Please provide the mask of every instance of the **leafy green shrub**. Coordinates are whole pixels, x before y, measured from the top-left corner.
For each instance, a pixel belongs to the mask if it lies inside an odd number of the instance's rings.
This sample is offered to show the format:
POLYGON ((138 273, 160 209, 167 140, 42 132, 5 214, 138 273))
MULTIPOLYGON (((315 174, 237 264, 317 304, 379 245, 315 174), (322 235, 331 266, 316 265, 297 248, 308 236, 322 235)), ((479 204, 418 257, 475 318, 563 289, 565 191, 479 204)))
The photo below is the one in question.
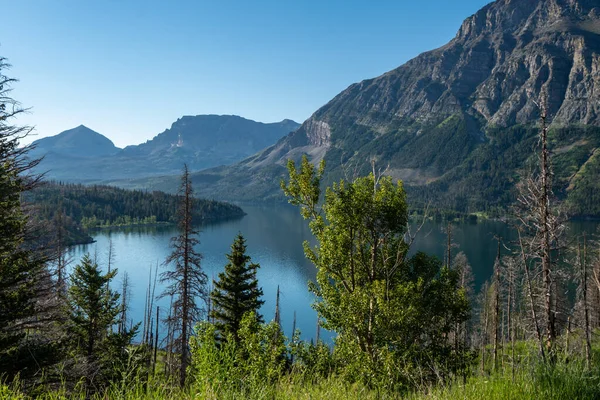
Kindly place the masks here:
POLYGON ((278 324, 274 322, 267 324, 260 324, 255 313, 247 313, 242 320, 237 342, 231 337, 221 342, 217 340, 215 324, 207 322, 199 323, 196 328, 196 335, 191 338, 190 345, 192 356, 192 373, 202 390, 236 390, 245 392, 258 385, 271 385, 278 381, 288 367, 287 350, 285 343, 286 338, 282 333, 278 324))
POLYGON ((316 344, 299 340, 300 332, 298 329, 294 334, 292 340, 289 344, 291 359, 293 360, 292 369, 294 373, 297 373, 313 382, 321 378, 325 378, 331 375, 335 370, 335 361, 331 350, 327 344, 319 340, 316 344))

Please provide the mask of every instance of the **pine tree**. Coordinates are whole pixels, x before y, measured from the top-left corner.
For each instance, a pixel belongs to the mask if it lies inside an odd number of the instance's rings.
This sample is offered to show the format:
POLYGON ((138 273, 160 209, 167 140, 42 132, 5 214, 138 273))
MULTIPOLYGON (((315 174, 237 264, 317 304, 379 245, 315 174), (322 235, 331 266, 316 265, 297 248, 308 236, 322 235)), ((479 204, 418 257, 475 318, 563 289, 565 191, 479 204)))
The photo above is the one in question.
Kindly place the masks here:
POLYGON ((77 363, 79 367, 83 367, 79 373, 85 376, 88 391, 119 376, 113 367, 119 359, 124 359, 126 346, 130 344, 137 331, 139 323, 130 330, 124 329, 114 334, 112 327, 118 323, 122 311, 122 307, 119 301, 120 295, 108 287, 108 283, 117 273, 116 268, 104 275, 96 262, 91 259, 89 255, 85 255, 79 264, 75 266, 68 292, 69 305, 71 310, 70 319, 71 336, 76 354, 83 358, 77 363))
POLYGON ((198 304, 196 299, 200 298, 206 301, 207 297, 207 277, 201 267, 201 255, 193 247, 200 242, 197 238, 198 232, 193 226, 193 219, 195 202, 188 168, 185 164, 179 191, 181 201, 178 213, 179 234, 171 239, 172 252, 165 261, 166 265, 174 264, 174 269, 164 272, 161 276, 161 282, 169 283, 161 297, 173 297, 172 309, 167 322, 172 328, 171 333, 174 343, 169 343, 169 348, 175 348, 180 357, 179 373, 180 377, 180 386, 184 387, 189 363, 189 350, 188 345, 194 324, 200 320, 203 310, 198 304))
MULTIPOLYGON (((20 146, 19 141, 30 133, 30 128, 12 125, 11 121, 24 111, 16 101, 10 97, 10 86, 15 80, 5 76, 2 72, 9 67, 4 58, 0 57, 0 376, 9 380, 17 374, 23 379, 36 374, 42 366, 52 363, 50 355, 53 344, 42 335, 39 320, 41 297, 46 296, 45 300, 51 295, 47 292, 49 279, 45 265, 46 258, 41 253, 32 251, 28 238, 27 216, 22 210, 21 197, 22 193, 34 187, 39 179, 29 171, 40 161, 28 159, 27 155, 29 148, 20 146)), ((44 301, 44 308, 51 302, 44 301)), ((44 314, 44 319, 50 318, 44 314)))
POLYGON ((255 312, 260 323, 262 323, 262 316, 257 312, 264 302, 260 298, 263 294, 262 290, 258 285, 256 274, 259 264, 251 263, 251 258, 246 253, 245 239, 239 232, 231 246, 231 253, 226 255, 229 261, 225 267, 225 271, 219 274, 219 280, 214 282, 215 289, 210 293, 214 308, 209 317, 214 318, 218 330, 223 338, 231 334, 235 341, 239 341, 238 332, 243 316, 249 312, 255 312))

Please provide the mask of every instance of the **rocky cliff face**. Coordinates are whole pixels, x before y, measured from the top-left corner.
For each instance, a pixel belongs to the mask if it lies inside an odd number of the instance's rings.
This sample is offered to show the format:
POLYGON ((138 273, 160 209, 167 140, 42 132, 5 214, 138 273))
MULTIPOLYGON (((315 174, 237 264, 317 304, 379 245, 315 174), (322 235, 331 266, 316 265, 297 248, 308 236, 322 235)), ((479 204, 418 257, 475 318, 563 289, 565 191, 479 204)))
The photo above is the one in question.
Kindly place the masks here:
POLYGON ((465 20, 454 39, 443 47, 421 55, 402 66, 379 77, 352 85, 317 112, 304 124, 309 142, 320 135, 319 124, 326 123, 334 126, 340 118, 350 119, 349 123, 365 125, 380 130, 393 118, 420 122, 460 113, 469 114, 487 124, 506 126, 535 121, 539 114, 537 102, 543 92, 547 95, 549 111, 555 118, 556 123, 600 124, 600 3, 594 0, 498 0, 465 20))
POLYGON ((539 100, 544 96, 555 127, 568 129, 557 135, 556 146, 577 150, 582 156, 562 152, 570 169, 560 182, 567 183, 593 152, 598 133, 589 129, 575 132, 568 127, 584 125, 600 128, 600 3, 596 0, 497 0, 465 20, 454 39, 441 48, 422 54, 404 65, 381 76, 351 85, 314 114, 296 131, 265 151, 226 170, 207 171, 212 184, 205 187, 206 194, 223 197, 236 196, 235 189, 239 182, 244 181, 242 198, 278 192, 275 183, 285 172, 283 167, 288 159, 297 159, 306 152, 314 162, 326 158, 330 180, 344 176, 349 169, 365 173, 372 160, 388 168, 389 173, 415 188, 412 192, 421 199, 428 198, 447 206, 464 209, 480 208, 506 195, 535 144, 535 131, 519 128, 536 124, 539 116, 539 100), (473 193, 473 187, 480 187, 488 194, 473 193), (583 150, 575 142, 593 146, 583 150))

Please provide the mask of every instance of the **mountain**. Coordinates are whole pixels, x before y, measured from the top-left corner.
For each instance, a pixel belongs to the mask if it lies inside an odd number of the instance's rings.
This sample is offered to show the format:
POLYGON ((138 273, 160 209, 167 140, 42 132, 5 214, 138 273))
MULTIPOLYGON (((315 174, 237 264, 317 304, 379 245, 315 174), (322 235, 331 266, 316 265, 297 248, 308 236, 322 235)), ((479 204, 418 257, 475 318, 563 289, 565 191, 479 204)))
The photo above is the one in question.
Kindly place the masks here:
POLYGON ((38 172, 46 172, 46 176, 51 179, 72 182, 101 183, 111 179, 135 178, 180 173, 185 162, 191 170, 196 170, 234 163, 271 145, 290 132, 298 128, 299 124, 287 119, 280 122, 267 124, 253 121, 237 116, 200 115, 196 116, 184 116, 173 123, 171 127, 143 144, 117 149, 107 138, 83 126, 67 131, 55 136, 41 139, 35 142, 37 148, 31 153, 33 157, 45 156, 44 160, 37 169, 38 172))
POLYGON ((63 132, 57 135, 40 139, 33 142, 35 148, 31 154, 35 156, 50 153, 63 156, 72 157, 84 157, 82 158, 110 156, 116 154, 120 149, 116 147, 112 141, 104 136, 90 129, 83 125, 77 127, 63 132))
POLYGON ((142 158, 150 162, 153 167, 165 170, 172 169, 179 171, 182 167, 182 159, 186 161, 191 169, 197 170, 214 166, 231 164, 241 160, 273 144, 288 133, 297 129, 299 124, 288 119, 275 123, 260 123, 237 116, 231 115, 200 115, 196 116, 184 116, 173 123, 171 127, 145 143, 135 146, 128 146, 119 154, 119 158, 142 158))
MULTIPOLYGON (((545 98, 552 119, 551 144, 554 154, 557 194, 566 201, 574 215, 600 215, 600 3, 596 0, 497 0, 464 21, 455 38, 441 48, 421 54, 400 67, 378 77, 353 84, 317 111, 297 130, 267 149, 232 166, 217 168, 195 174, 194 178, 203 195, 223 199, 253 200, 260 199, 282 199, 277 181, 285 175, 285 164, 288 159, 298 160, 305 152, 314 163, 326 159, 326 181, 369 172, 372 159, 389 174, 405 181, 411 202, 431 202, 437 206, 467 212, 493 210, 504 207, 513 199, 512 190, 520 174, 534 158, 540 98, 545 98)), ((172 177, 149 181, 132 181, 130 185, 147 185, 169 189, 173 186, 172 177)))

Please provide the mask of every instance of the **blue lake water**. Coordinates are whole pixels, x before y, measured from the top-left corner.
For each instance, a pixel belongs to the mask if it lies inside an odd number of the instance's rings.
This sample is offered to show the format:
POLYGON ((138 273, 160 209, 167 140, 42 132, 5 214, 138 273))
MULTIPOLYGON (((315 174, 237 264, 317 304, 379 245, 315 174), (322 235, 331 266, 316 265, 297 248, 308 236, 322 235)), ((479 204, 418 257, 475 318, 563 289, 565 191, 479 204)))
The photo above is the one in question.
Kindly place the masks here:
MULTIPOLYGON (((310 230, 296 208, 289 206, 242 206, 248 215, 240 219, 207 225, 201 227, 199 250, 203 256, 202 265, 210 280, 225 268, 227 254, 237 233, 241 232, 247 240, 247 253, 252 257, 252 261, 260 264, 258 279, 264 293, 264 304, 261 311, 266 321, 271 321, 274 315, 277 289, 279 285, 282 328, 287 336, 291 335, 294 317, 304 339, 315 338, 316 332, 317 314, 311 307, 315 297, 307 291, 307 281, 315 279, 316 269, 304 256, 302 245, 304 240, 312 241, 310 230)), ((104 230, 93 233, 96 243, 72 247, 71 252, 73 265, 86 253, 96 254, 98 261, 105 267, 107 263, 109 244, 112 240, 114 251, 113 265, 119 272, 112 287, 120 291, 123 273, 127 272, 131 284, 130 315, 134 321, 142 321, 150 270, 153 274, 157 264, 159 273, 166 269, 162 264, 170 252, 170 238, 176 234, 176 228, 162 226, 104 230)), ((453 238, 458 247, 453 250, 453 254, 464 250, 473 269, 476 287, 490 277, 496 252, 495 235, 511 240, 515 235, 504 223, 496 221, 485 221, 475 224, 458 224, 453 227, 453 238)), ((411 251, 423 251, 443 258, 446 246, 445 225, 429 222, 421 228, 411 251)), ((598 222, 577 222, 569 224, 571 236, 584 231, 590 233, 597 232, 598 222)), ((163 318, 168 309, 169 299, 158 300, 163 318)), ((321 330, 321 338, 328 340, 332 339, 332 334, 321 330)), ((156 290, 157 296, 162 290, 162 285, 158 282, 156 290)))

